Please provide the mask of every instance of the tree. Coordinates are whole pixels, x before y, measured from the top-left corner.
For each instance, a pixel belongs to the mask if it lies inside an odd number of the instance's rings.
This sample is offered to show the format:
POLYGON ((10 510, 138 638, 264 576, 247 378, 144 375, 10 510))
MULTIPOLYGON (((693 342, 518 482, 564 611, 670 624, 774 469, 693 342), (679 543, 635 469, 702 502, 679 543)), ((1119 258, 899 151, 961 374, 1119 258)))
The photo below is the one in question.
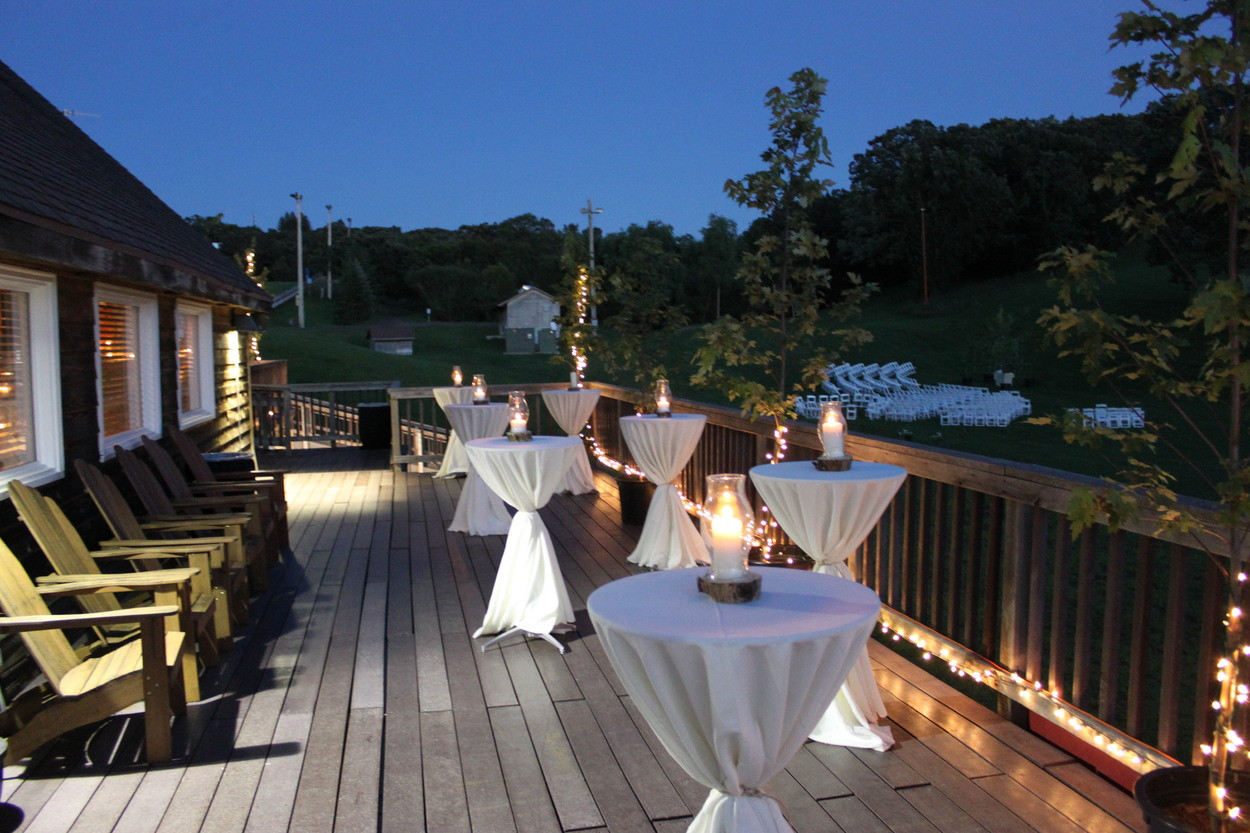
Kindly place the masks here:
POLYGON ((1086 426, 1072 418, 1056 418, 1070 442, 1118 448, 1126 457, 1119 483, 1081 493, 1070 510, 1075 533, 1104 517, 1113 528, 1130 516, 1152 515, 1160 529, 1187 535, 1225 575, 1224 650, 1216 669, 1215 732, 1205 751, 1209 766, 1209 810, 1212 829, 1221 830, 1243 813, 1226 790, 1228 771, 1236 760, 1245 763, 1246 747, 1238 733, 1245 722, 1247 663, 1241 610, 1245 602, 1246 529, 1250 514, 1250 469, 1244 456, 1246 391, 1250 368, 1242 353, 1250 331, 1250 287, 1240 261, 1250 237, 1245 221, 1250 198, 1246 153, 1245 83, 1250 44, 1250 6, 1243 0, 1210 0, 1193 14, 1180 15, 1144 0, 1145 11, 1122 13, 1112 38, 1113 45, 1147 44, 1157 49, 1148 59, 1117 68, 1112 91, 1128 101, 1145 88, 1162 92, 1181 117, 1175 152, 1161 170, 1152 173, 1142 161, 1118 153, 1095 184, 1122 200, 1109 218, 1132 237, 1166 242, 1178 227, 1201 228, 1204 239, 1218 240, 1218 269, 1207 256, 1198 264, 1173 248, 1177 268, 1186 276, 1189 301, 1174 319, 1154 320, 1116 314, 1102 305, 1098 292, 1108 278, 1108 253, 1093 246, 1059 248, 1041 263, 1057 275, 1061 303, 1040 318, 1063 355, 1077 356, 1090 380, 1123 394, 1129 385, 1144 385, 1170 408, 1171 423, 1155 418, 1137 431, 1086 426), (1197 510, 1174 493, 1175 473, 1157 455, 1166 447, 1207 482, 1218 503, 1213 513, 1197 510))
POLYGON ((334 323, 339 324, 356 324, 368 321, 373 316, 374 298, 369 279, 359 259, 351 257, 347 265, 346 273, 340 280, 334 303, 334 323))
MULTIPOLYGON (((654 400, 651 394, 657 379, 668 377, 669 371, 665 363, 672 335, 687 322, 675 298, 677 289, 681 286, 682 265, 677 253, 663 243, 665 234, 655 234, 654 223, 645 228, 631 225, 615 252, 615 264, 606 281, 611 312, 603 319, 603 354, 610 370, 627 377, 646 393, 634 404, 644 407, 654 400)), ((672 228, 664 226, 670 240, 672 228)))
POLYGON ((740 256, 739 240, 735 221, 712 213, 702 231, 702 237, 696 249, 694 272, 697 288, 692 294, 694 309, 698 311, 712 310, 712 319, 720 318, 722 311, 722 302, 734 300, 726 297, 732 292, 735 268, 740 256))
POLYGON ((837 327, 831 332, 819 328, 823 313, 839 323, 858 313, 861 302, 876 288, 851 275, 839 301, 827 306, 825 293, 832 279, 825 263, 828 253, 827 241, 812 231, 807 210, 833 183, 817 176, 817 169, 831 165, 827 143, 818 123, 827 82, 808 67, 791 75, 792 90, 771 89, 765 99, 771 114, 772 143, 761 155, 765 169, 725 183, 725 192, 739 204, 762 212, 774 230, 759 236, 744 257, 736 276, 749 307, 740 317, 726 316, 703 328, 702 343, 694 358, 693 384, 725 390, 731 401, 740 403, 745 414, 781 420, 794 416, 793 395, 820 382, 830 359, 830 344, 844 348, 871 338, 859 328, 837 327))

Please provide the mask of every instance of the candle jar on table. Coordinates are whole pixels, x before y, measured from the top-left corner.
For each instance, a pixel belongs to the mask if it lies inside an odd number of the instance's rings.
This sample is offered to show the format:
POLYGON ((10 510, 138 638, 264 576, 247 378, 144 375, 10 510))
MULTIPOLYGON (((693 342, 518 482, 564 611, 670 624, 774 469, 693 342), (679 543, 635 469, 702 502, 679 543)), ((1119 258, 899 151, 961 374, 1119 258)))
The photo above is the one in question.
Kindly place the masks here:
POLYGON ((819 469, 829 471, 844 471, 850 468, 852 459, 845 451, 846 421, 839 401, 830 401, 822 404, 818 429, 822 445, 823 453, 813 464, 819 469))
POLYGON ((515 441, 528 441, 532 439, 532 435, 527 426, 529 415, 529 407, 523 391, 512 391, 509 395, 509 438, 515 441))
POLYGON ((714 474, 706 477, 706 495, 703 507, 704 536, 710 547, 711 581, 741 581, 747 573, 746 565, 753 519, 750 503, 746 495, 746 474, 714 474))
POLYGON ((473 393, 473 398, 472 400, 475 405, 488 403, 488 398, 486 384, 484 374, 475 374, 472 381, 473 393))
POLYGON ((656 381, 655 390, 656 417, 671 417, 671 404, 672 396, 670 387, 667 379, 660 379, 656 381))
POLYGON ((460 366, 453 366, 451 373, 451 377, 454 387, 461 387, 463 380, 463 375, 460 366))

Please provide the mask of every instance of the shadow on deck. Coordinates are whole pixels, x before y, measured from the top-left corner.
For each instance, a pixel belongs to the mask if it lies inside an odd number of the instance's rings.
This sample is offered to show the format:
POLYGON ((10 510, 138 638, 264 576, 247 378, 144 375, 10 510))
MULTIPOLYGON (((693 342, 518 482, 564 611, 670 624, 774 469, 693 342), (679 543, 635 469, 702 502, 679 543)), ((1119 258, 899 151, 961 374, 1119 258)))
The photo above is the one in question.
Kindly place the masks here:
MULTIPOLYGON (((620 525, 615 486, 601 475, 599 495, 557 496, 542 513, 557 547, 580 626, 564 656, 542 641, 513 639, 483 655, 470 637, 484 613, 504 539, 446 533, 462 481, 388 471, 385 453, 341 449, 288 453, 266 461, 287 468, 293 552, 264 596, 254 601, 252 621, 224 662, 202 679, 206 697, 176 724, 183 755, 168 767, 144 767, 136 720, 116 718, 58 741, 25 771, 7 770, 4 795, 29 831, 422 831, 445 833, 594 831, 672 833, 684 830, 708 793, 681 771, 658 743, 623 691, 584 615, 585 599, 596 586, 636 571, 626 561, 639 529, 620 525)), ((1144 829, 1132 799, 1066 754, 958 693, 886 648, 870 641, 870 651, 898 744, 885 754, 808 743, 770 788, 785 802, 797 833, 825 831, 1123 831, 1144 829)))

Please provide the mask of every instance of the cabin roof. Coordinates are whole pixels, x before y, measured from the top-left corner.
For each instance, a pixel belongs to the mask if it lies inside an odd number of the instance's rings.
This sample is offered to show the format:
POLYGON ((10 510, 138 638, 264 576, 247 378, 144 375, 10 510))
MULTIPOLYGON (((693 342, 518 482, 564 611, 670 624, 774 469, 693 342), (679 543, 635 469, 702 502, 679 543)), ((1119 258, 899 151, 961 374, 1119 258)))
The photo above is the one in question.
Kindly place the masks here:
POLYGON ((499 307, 504 307, 530 294, 537 294, 549 301, 556 302, 553 296, 539 288, 528 285, 523 285, 520 290, 514 295, 498 304, 499 307))
POLYGON ((258 310, 268 310, 270 296, 123 166, 5 64, 0 61, 0 252, 35 267, 92 273, 258 310))

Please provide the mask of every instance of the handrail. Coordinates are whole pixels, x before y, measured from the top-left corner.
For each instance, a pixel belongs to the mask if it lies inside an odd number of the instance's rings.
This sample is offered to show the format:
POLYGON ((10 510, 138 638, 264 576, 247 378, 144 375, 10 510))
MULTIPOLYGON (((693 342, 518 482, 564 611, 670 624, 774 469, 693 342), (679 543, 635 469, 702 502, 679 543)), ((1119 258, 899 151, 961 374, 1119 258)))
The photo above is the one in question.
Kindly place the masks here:
MULTIPOLYGON (((879 593, 887 608, 882 624, 922 645, 940 639, 1004 698, 1010 697, 1049 721, 1060 720, 1080 737, 1116 751, 1129 768, 1145 769, 1169 759, 1200 760, 1197 740, 1209 734, 1210 669, 1220 636, 1214 611, 1221 583, 1218 566, 1183 536, 1157 534, 1149 518, 1135 520, 1114 531, 1099 525, 1074 538, 1065 513, 1075 491, 1103 481, 1062 471, 864 435, 852 426, 846 448, 858 460, 899 464, 910 474, 875 530, 850 560, 855 576, 879 593)), ((678 399, 673 409, 708 416, 702 440, 676 482, 692 503, 701 502, 705 474, 746 471, 772 449, 774 423, 745 417, 737 409, 678 399)), ((392 467, 438 464, 448 436, 445 419, 433 399, 434 387, 389 387, 392 467)), ((591 433, 607 458, 633 463, 619 431, 619 417, 634 413, 635 390, 590 382, 602 394, 591 417, 591 433)), ((789 460, 812 459, 822 451, 817 432, 811 423, 785 423, 789 460)), ((563 384, 492 385, 494 398, 518 389, 533 395, 563 384)), ((312 416, 337 417, 327 402, 300 405, 312 416)), ((530 412, 537 432, 547 416, 537 396, 530 412)), ((302 386, 343 392, 347 386, 302 386)), ((1189 501, 1199 511, 1212 511, 1212 505, 1189 501)))

